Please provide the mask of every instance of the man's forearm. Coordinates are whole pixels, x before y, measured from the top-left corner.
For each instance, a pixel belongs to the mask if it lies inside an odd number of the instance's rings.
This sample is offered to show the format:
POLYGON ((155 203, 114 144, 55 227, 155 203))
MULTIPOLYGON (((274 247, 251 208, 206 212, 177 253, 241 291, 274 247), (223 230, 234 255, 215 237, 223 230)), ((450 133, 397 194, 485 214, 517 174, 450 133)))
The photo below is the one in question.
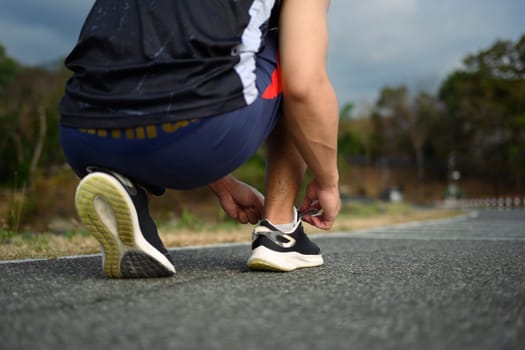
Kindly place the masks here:
POLYGON ((337 145, 338 123, 338 108, 336 94, 327 78, 319 84, 312 95, 301 98, 290 98, 284 97, 284 110, 286 123, 290 134, 303 158, 316 179, 321 185, 326 187, 337 186, 339 179, 337 168, 337 145))
POLYGON ((236 180, 233 175, 230 174, 208 185, 208 187, 214 194, 218 195, 222 193, 231 187, 231 183, 236 180))
POLYGON ((284 118, 287 125, 287 129, 301 155, 321 186, 325 188, 337 186, 338 181, 337 158, 338 106, 335 93, 326 73, 326 60, 328 45, 328 30, 326 17, 329 4, 329 0, 285 0, 282 7, 280 23, 280 41, 281 71, 283 83, 284 118))

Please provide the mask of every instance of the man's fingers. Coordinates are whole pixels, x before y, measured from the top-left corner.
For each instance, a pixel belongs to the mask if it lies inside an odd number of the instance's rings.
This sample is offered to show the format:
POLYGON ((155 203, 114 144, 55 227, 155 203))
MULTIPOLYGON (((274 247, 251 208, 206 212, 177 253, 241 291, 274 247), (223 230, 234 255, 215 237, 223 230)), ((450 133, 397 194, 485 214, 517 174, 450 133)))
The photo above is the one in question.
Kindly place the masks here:
POLYGON ((299 208, 299 210, 303 210, 310 207, 314 201, 314 200, 309 197, 311 196, 305 195, 301 204, 299 208))
POLYGON ((247 224, 249 221, 248 217, 244 211, 239 211, 237 215, 238 217, 238 221, 242 224, 247 224))
POLYGON ((304 221, 316 227, 317 228, 324 230, 328 230, 333 226, 334 220, 328 220, 323 216, 325 215, 315 216, 308 215, 303 217, 303 221, 304 221))
POLYGON ((255 224, 259 221, 260 217, 257 213, 256 211, 252 210, 247 210, 247 214, 249 221, 251 224, 255 224))

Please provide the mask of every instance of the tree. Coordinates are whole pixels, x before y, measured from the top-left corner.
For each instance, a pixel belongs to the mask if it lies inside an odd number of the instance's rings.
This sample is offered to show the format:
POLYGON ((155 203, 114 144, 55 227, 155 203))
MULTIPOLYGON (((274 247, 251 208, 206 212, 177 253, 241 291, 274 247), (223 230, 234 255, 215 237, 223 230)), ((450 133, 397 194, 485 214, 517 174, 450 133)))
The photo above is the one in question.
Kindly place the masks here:
POLYGON ((368 115, 357 115, 354 119, 352 116, 354 109, 354 104, 350 103, 347 103, 341 108, 340 115, 338 145, 338 150, 340 155, 347 160, 357 157, 362 157, 367 165, 372 163, 372 159, 377 147, 376 137, 373 123, 368 115))
MULTIPOLYGON (((52 71, 36 67, 25 67, 15 64, 16 70, 15 78, 11 78, 4 86, 0 98, 0 154, 4 160, 0 163, 0 181, 7 182, 11 184, 16 183, 18 187, 29 183, 32 176, 36 170, 41 159, 45 159, 52 162, 63 158, 59 140, 59 119, 58 102, 63 93, 63 87, 69 74, 65 69, 52 71)), ((7 64, 12 67, 11 63, 7 64)))
POLYGON ((352 115, 352 113, 354 110, 354 104, 350 102, 347 102, 341 109, 339 115, 339 119, 342 120, 347 120, 351 119, 352 115))
POLYGON ((454 142, 458 142, 458 157, 467 167, 480 174, 498 188, 514 183, 515 191, 522 191, 525 169, 525 34, 515 43, 508 41, 498 41, 489 48, 476 54, 467 56, 464 61, 465 69, 454 72, 442 84, 439 95, 447 107, 454 142))
POLYGON ((408 90, 405 86, 393 87, 395 88, 387 87, 383 88, 377 103, 378 113, 382 118, 383 122, 389 119, 391 144, 392 142, 398 146, 402 143, 404 138, 408 139, 410 146, 416 165, 418 177, 421 181, 424 177, 424 166, 425 162, 424 151, 424 147, 430 134, 433 120, 439 116, 440 112, 440 105, 437 99, 425 93, 421 93, 413 99, 409 95, 408 90))
POLYGON ((13 81, 16 76, 19 67, 17 62, 13 59, 7 56, 5 48, 0 43, 0 97, 3 92, 4 88, 13 81))

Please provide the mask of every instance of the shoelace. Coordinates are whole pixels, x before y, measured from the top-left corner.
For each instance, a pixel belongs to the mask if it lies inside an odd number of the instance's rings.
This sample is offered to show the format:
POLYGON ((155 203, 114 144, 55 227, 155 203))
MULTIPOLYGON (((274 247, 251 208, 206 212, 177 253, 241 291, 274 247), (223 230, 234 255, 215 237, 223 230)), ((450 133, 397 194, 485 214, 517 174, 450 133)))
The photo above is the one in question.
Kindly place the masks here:
POLYGON ((305 216, 313 216, 311 217, 319 216, 323 214, 323 210, 320 208, 313 207, 319 202, 315 201, 314 201, 310 207, 300 212, 298 212, 298 219, 300 220, 305 216))
POLYGON ((308 215, 313 217, 322 215, 323 211, 322 209, 312 208, 308 208, 310 209, 307 209, 298 213, 299 220, 300 218, 301 220, 304 216, 308 216, 308 215))
MULTIPOLYGON (((279 246, 285 248, 290 248, 295 245, 296 241, 293 237, 288 234, 278 231, 273 231, 266 227, 256 227, 253 233, 252 239, 255 240, 259 235, 267 237, 269 239, 279 246), (279 237, 286 239, 289 242, 283 242, 279 240, 279 237)), ((317 204, 317 200, 312 203, 312 206, 302 211, 297 213, 297 217, 299 221, 305 216, 319 216, 323 214, 323 209, 314 207, 315 204, 317 204)))

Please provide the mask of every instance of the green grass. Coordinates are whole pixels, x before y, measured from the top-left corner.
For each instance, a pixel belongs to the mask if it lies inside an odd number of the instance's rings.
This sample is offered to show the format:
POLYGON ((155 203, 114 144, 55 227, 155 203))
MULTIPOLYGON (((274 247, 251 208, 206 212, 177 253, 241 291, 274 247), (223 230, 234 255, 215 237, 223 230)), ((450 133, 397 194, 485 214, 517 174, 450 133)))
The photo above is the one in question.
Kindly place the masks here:
POLYGON ((19 234, 14 231, 5 229, 0 229, 0 244, 3 244, 8 242, 14 238, 19 235, 19 234))
MULTIPOLYGON (((225 230, 227 231, 238 229, 242 225, 230 218, 221 210, 217 220, 212 222, 207 222, 188 209, 184 209, 182 213, 179 217, 170 220, 164 219, 157 222, 159 229, 169 231, 186 230, 198 232, 209 232, 225 230)), ((340 216, 347 218, 371 218, 385 214, 394 214, 407 215, 415 210, 412 206, 403 203, 395 204, 385 203, 377 201, 368 203, 352 202, 343 203, 340 216)), ((37 233, 23 232, 17 232, 7 229, 0 229, 0 244, 4 244, 16 239, 35 242, 46 242, 45 237, 54 236, 60 236, 65 238, 88 237, 92 235, 85 229, 81 227, 77 230, 70 230, 66 232, 59 233, 41 232, 37 233)))
MULTIPOLYGON (((62 233, 36 232, 17 232, 6 229, 0 229, 0 260, 34 258, 47 258, 68 255, 95 253, 99 251, 99 244, 90 233, 81 226, 76 230, 71 230, 62 233)), ((229 218, 224 214, 219 215, 219 219, 214 221, 205 221, 193 212, 185 209, 179 217, 166 221, 158 221, 159 230, 167 241, 167 246, 182 246, 198 244, 208 244, 224 242, 237 242, 249 240, 251 225, 242 225, 229 218)), ((343 203, 341 213, 333 229, 334 233, 340 230, 349 231, 365 227, 381 226, 395 223, 433 219, 458 215, 458 212, 448 212, 441 210, 422 210, 405 203, 386 203, 378 201, 364 203, 351 201, 343 203)), ((316 232, 310 226, 307 232, 316 232)))
POLYGON ((388 203, 377 201, 372 202, 368 203, 362 203, 354 201, 350 201, 342 204, 341 214, 349 217, 368 218, 384 214, 388 214, 405 215, 409 214, 415 211, 414 207, 411 206, 405 203, 388 203))

